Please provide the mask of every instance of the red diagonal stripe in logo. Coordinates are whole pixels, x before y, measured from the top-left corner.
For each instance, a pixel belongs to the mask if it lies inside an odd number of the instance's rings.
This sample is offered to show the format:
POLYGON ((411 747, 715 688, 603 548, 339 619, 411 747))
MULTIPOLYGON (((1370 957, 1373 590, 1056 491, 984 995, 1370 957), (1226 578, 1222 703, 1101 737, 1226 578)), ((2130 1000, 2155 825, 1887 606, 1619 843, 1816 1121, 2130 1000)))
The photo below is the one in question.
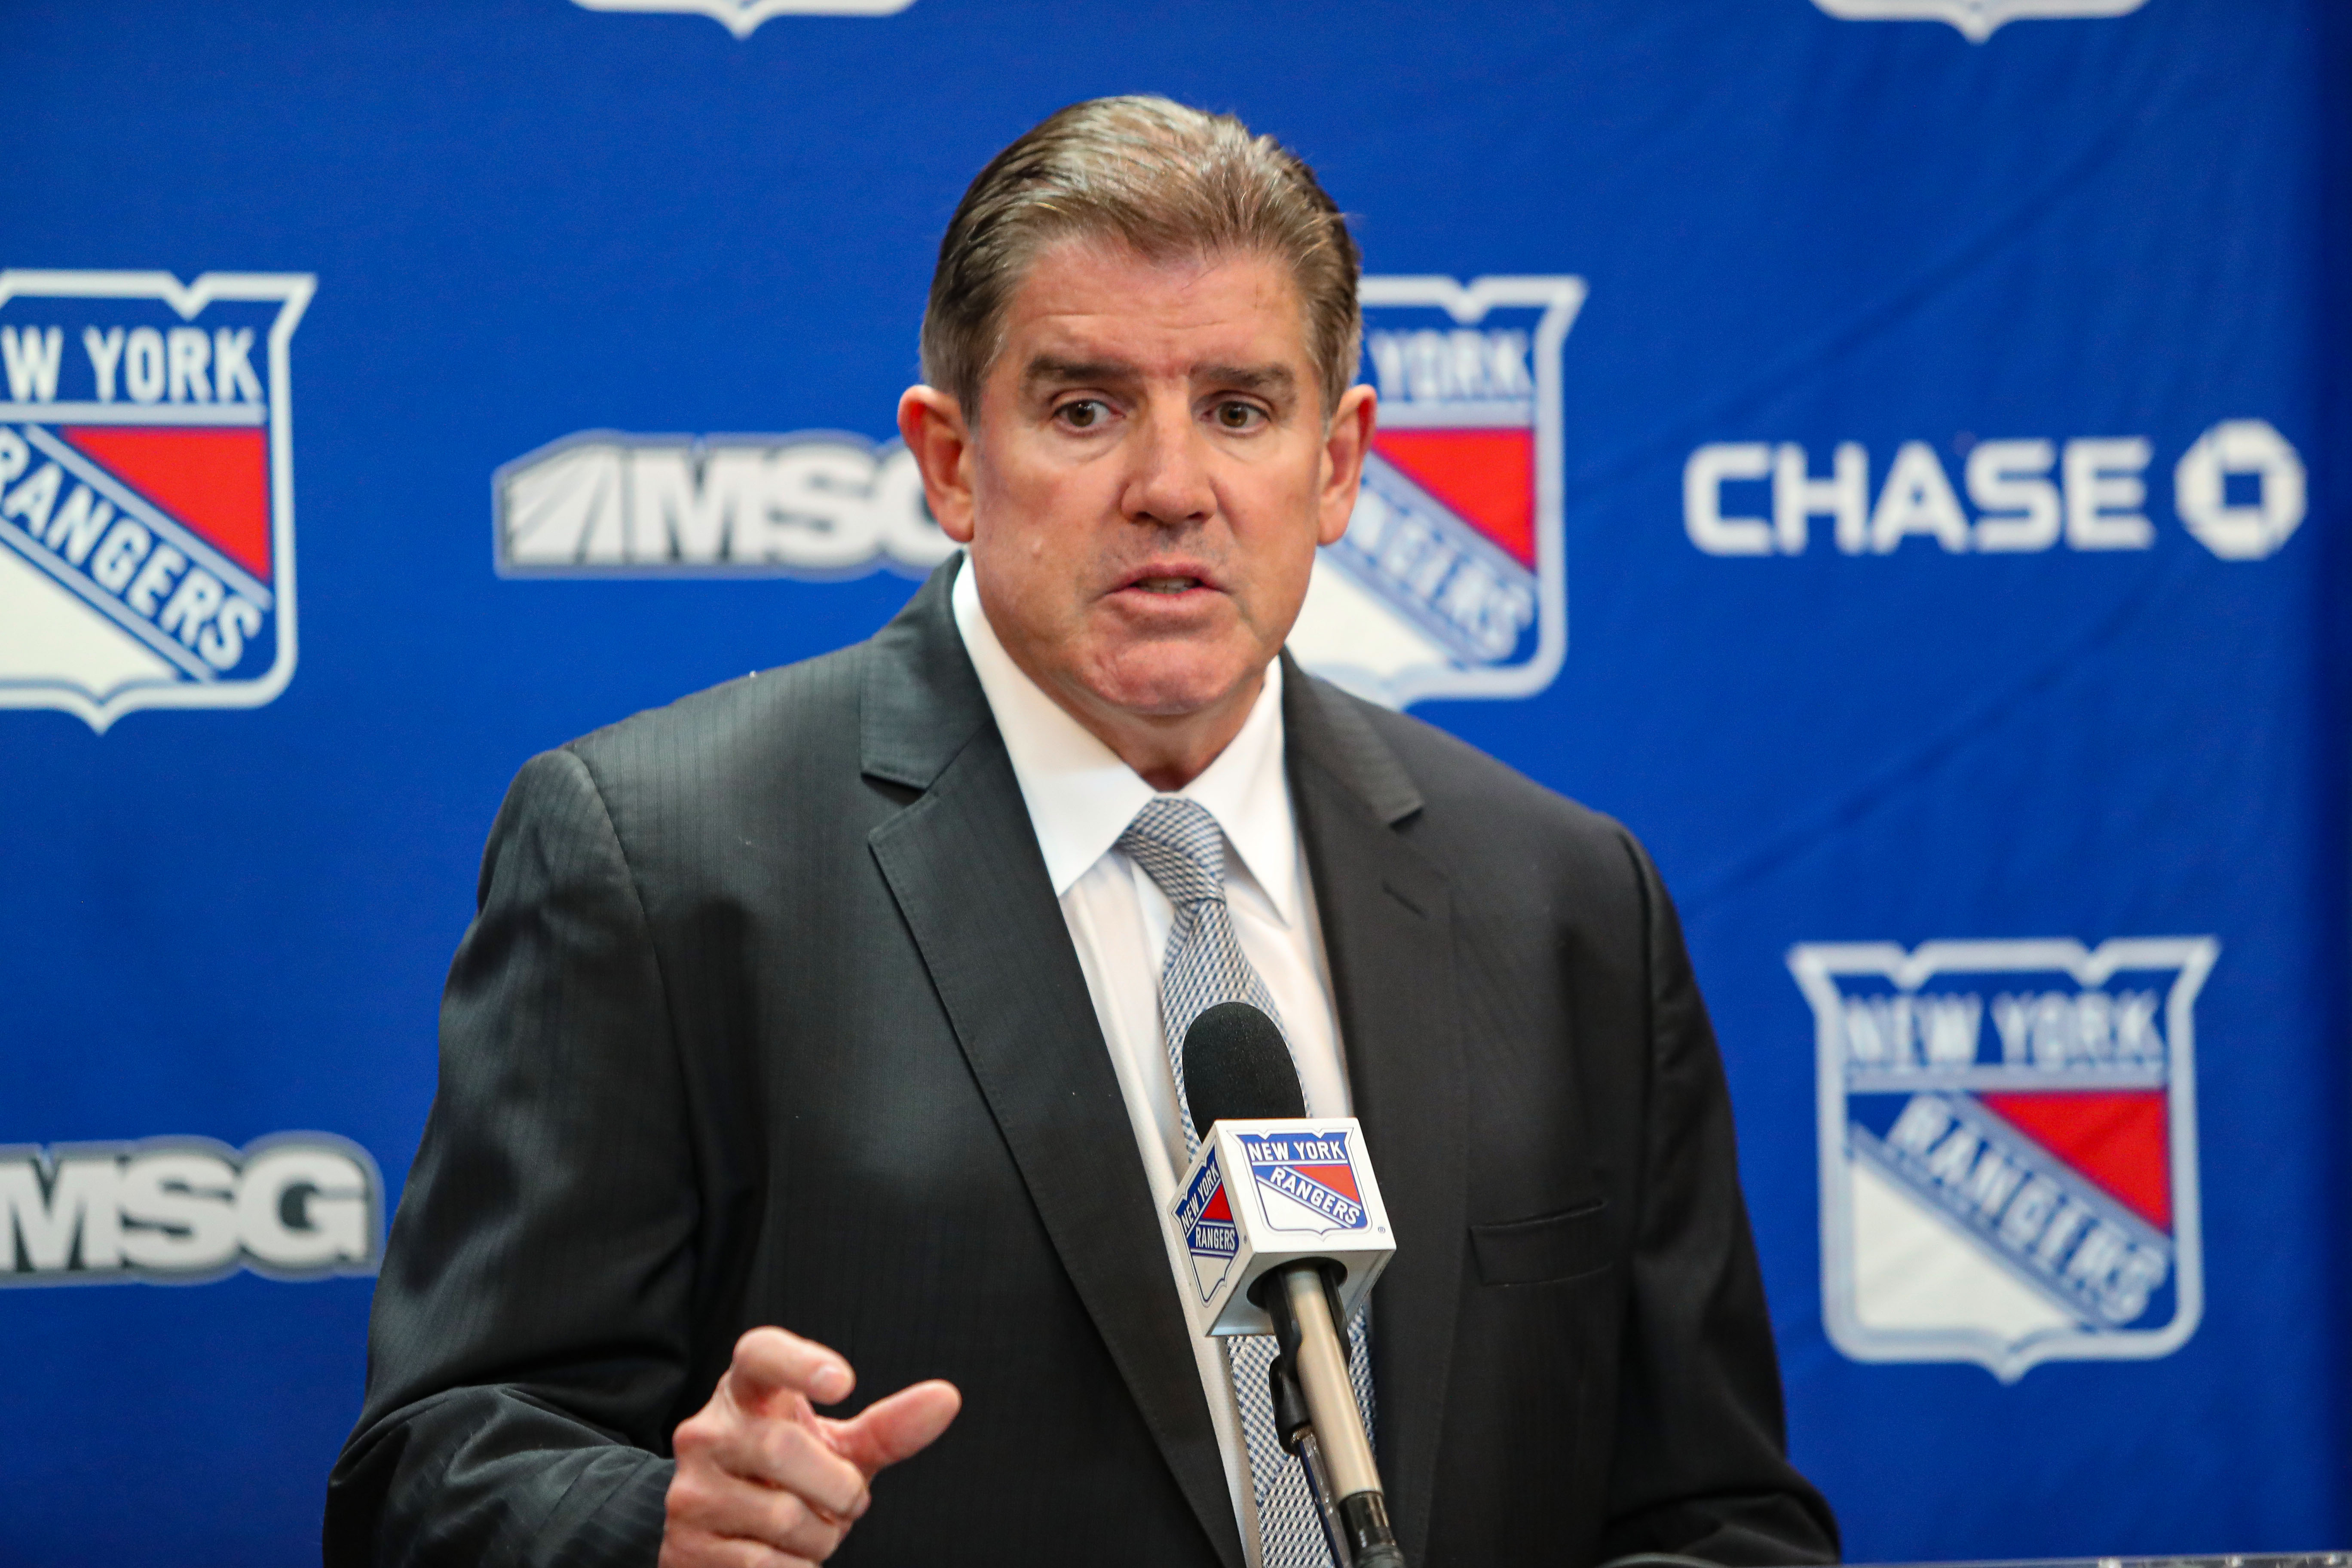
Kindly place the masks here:
POLYGON ((1361 1201, 1351 1166, 1345 1163, 1331 1164, 1297 1164, 1290 1167, 1301 1175, 1343 1195, 1354 1203, 1361 1201))
POLYGON ((2070 1091, 1981 1094, 1981 1102, 2150 1223, 2168 1232, 2171 1225, 2167 1094, 2161 1090, 2070 1091))
POLYGON ((1528 429, 1475 429, 1471 430, 1387 430, 1376 432, 1372 445, 1380 456, 1531 570, 1535 563, 1534 435, 1528 429))
POLYGON ((61 433, 75 447, 266 583, 272 580, 267 442, 261 429, 193 429, 139 427, 70 427, 61 433))

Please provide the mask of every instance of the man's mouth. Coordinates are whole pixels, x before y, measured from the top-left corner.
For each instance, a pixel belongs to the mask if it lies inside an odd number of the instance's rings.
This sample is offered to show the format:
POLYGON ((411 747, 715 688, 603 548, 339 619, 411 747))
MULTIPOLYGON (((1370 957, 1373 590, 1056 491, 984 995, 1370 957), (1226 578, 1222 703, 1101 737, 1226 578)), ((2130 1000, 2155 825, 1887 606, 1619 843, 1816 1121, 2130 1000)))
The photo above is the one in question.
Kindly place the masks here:
POLYGON ((1200 577, 1186 575, 1153 575, 1139 578, 1131 582, 1129 586, 1144 592, 1161 595, 1177 595, 1205 585, 1200 577))

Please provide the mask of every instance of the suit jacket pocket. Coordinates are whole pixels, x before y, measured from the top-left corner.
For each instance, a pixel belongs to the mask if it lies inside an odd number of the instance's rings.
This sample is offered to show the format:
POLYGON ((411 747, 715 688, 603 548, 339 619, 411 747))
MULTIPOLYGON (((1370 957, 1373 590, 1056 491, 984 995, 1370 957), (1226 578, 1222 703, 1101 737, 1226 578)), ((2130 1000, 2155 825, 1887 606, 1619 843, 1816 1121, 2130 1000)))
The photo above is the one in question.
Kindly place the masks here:
POLYGON ((1602 1271, 1612 1263, 1606 1199, 1601 1197, 1551 1215, 1469 1227, 1481 1280, 1487 1285, 1523 1285, 1570 1279, 1602 1271))

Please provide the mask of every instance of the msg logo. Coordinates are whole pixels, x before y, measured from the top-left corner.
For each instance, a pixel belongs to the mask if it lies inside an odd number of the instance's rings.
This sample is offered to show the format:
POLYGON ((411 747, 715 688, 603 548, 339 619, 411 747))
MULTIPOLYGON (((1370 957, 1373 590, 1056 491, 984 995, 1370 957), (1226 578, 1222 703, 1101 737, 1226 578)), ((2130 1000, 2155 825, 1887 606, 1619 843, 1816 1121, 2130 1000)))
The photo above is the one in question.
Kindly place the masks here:
POLYGON ((380 1251, 383 1180, 372 1157, 358 1144, 325 1132, 287 1132, 257 1139, 241 1152, 208 1138, 160 1138, 133 1142, 0 1147, 0 1286, 209 1281, 244 1268, 276 1279, 300 1279, 374 1273, 380 1251))
POLYGON ((499 468, 493 479, 496 566, 504 576, 777 575, 821 580, 859 575, 886 566, 919 576, 956 549, 929 517, 914 458, 896 441, 879 447, 856 436, 829 432, 697 437, 587 431, 561 439, 499 468))

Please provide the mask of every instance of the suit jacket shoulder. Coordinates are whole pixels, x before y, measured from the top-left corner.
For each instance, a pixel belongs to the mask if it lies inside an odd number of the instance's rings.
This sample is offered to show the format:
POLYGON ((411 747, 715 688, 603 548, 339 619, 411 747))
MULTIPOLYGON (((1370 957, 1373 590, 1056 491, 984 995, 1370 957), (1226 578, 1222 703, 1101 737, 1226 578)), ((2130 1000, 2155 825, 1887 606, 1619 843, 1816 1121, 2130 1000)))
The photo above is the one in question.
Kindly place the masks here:
POLYGON ((780 797, 816 790, 837 793, 857 772, 859 692, 867 648, 863 644, 806 660, 740 677, 596 730, 559 748, 580 759, 608 805, 629 814, 631 827, 678 831, 689 817, 743 817, 769 813, 780 797))
POLYGON ((1374 705, 1313 677, 1301 677, 1307 698, 1299 706, 1308 733, 1322 738, 1318 750, 1347 759, 1342 769, 1369 783, 1359 785, 1407 842, 1448 869, 1475 907, 1505 920, 1547 925, 1565 920, 1597 939, 1630 937, 1655 919, 1663 892, 1646 852, 1622 822, 1568 797, 1424 721, 1374 705), (1383 752, 1397 770, 1384 776, 1376 758, 1383 752))

